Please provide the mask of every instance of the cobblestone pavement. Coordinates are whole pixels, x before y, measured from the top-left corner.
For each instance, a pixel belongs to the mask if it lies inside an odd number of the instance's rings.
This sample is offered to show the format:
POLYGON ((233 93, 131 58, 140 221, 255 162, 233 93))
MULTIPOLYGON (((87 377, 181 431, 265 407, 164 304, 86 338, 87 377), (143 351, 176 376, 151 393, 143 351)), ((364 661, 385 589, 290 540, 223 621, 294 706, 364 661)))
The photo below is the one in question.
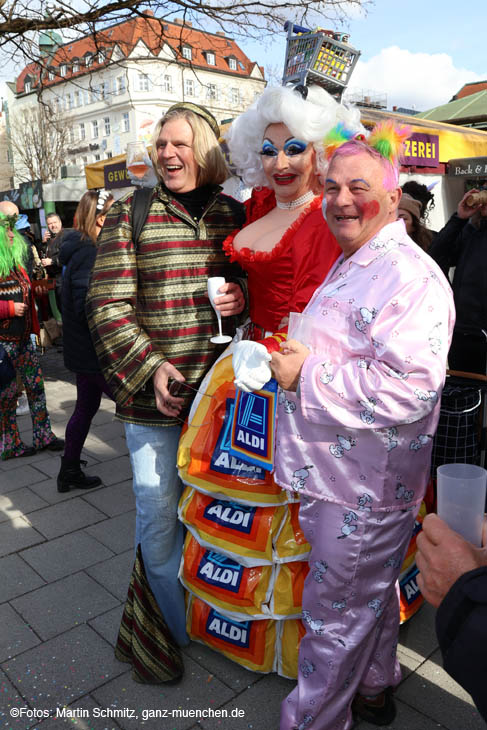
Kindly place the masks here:
MULTIPOLYGON (((132 680, 128 666, 115 660, 113 650, 133 560, 134 507, 129 460, 122 427, 113 417, 114 405, 104 397, 82 454, 88 461, 88 472, 102 476, 104 486, 90 491, 76 490, 60 495, 55 488, 60 456, 47 451, 25 459, 0 462, 0 728, 54 730, 65 727, 83 730, 139 729, 278 730, 279 705, 294 683, 274 675, 261 675, 247 671, 198 643, 192 643, 185 653, 185 677, 179 685, 171 687, 139 685, 132 680), (196 714, 155 720, 147 715, 152 710, 181 710, 226 710, 229 716, 195 719, 196 714)), ((404 678, 396 693, 398 709, 394 730, 480 730, 485 727, 468 696, 443 670, 434 629, 434 611, 427 605, 401 630, 399 651, 404 678)), ((42 357, 49 408, 55 433, 61 437, 75 401, 74 377, 64 370, 61 354, 52 349, 42 357)), ((30 416, 22 416, 18 421, 24 438, 29 443, 30 416)), ((359 730, 371 730, 372 726, 360 722, 359 730)))

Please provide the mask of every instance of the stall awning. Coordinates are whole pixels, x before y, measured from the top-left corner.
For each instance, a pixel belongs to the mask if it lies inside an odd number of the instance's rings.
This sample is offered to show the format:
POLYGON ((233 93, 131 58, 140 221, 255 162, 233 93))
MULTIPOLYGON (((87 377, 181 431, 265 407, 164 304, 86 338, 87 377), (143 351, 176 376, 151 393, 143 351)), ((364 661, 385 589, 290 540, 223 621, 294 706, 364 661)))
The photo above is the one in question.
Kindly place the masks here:
MULTIPOLYGON (((404 164, 434 168, 453 159, 477 157, 487 155, 487 131, 477 130, 470 128, 422 119, 416 116, 405 115, 374 109, 362 109, 361 114, 362 123, 369 128, 380 121, 390 118, 400 124, 410 125, 414 133, 408 149, 409 155, 404 164)), ((86 184, 87 189, 98 188, 114 189, 131 186, 125 168, 125 155, 121 155, 85 166, 86 184)))

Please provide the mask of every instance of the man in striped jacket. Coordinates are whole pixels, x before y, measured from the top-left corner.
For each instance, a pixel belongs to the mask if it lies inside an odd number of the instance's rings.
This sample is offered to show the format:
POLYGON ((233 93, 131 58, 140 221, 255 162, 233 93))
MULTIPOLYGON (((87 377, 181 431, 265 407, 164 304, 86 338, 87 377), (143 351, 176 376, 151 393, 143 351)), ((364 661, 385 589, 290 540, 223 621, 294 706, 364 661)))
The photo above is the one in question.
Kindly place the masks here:
POLYGON ((167 624, 179 646, 187 644, 183 591, 177 579, 183 539, 182 526, 177 519, 177 507, 181 489, 176 467, 176 455, 182 420, 191 398, 188 388, 178 395, 170 381, 185 381, 195 388, 222 350, 209 339, 216 331, 216 318, 207 295, 207 278, 222 275, 228 281, 220 290, 221 296, 216 301, 229 334, 233 334, 237 316, 245 310, 245 300, 240 270, 228 262, 222 250, 222 242, 229 233, 243 224, 243 205, 220 193, 219 185, 227 176, 226 164, 218 144, 219 127, 207 109, 183 102, 172 107, 156 125, 152 149, 153 165, 161 182, 154 188, 148 217, 136 245, 132 241, 131 214, 132 193, 112 206, 99 239, 97 256, 87 301, 87 314, 100 365, 117 402, 117 417, 123 421, 131 460, 136 501, 136 546, 140 544, 147 578, 167 624))

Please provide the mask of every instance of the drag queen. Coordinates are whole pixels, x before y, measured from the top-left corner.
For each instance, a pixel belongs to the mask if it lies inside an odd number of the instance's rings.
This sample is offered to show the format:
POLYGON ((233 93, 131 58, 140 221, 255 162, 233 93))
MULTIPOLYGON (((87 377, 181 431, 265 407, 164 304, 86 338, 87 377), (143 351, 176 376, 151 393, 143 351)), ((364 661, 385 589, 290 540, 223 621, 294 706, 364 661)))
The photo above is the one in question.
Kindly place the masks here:
POLYGON ((246 226, 228 237, 223 246, 230 259, 239 263, 248 275, 250 320, 205 378, 191 410, 187 429, 181 439, 178 460, 182 481, 187 485, 180 504, 180 517, 188 528, 180 577, 189 592, 187 629, 190 636, 218 650, 247 668, 263 672, 276 671, 285 676, 296 676, 298 642, 304 631, 300 622, 302 585, 308 569, 306 558, 309 548, 298 526, 296 497, 280 490, 267 470, 244 462, 228 452, 228 435, 231 425, 236 386, 245 391, 259 390, 271 377, 268 361, 285 337, 290 312, 301 312, 337 257, 339 249, 323 218, 320 174, 324 173, 323 137, 340 120, 359 131, 359 112, 341 106, 319 87, 298 91, 280 87, 266 89, 256 103, 232 124, 227 139, 231 161, 245 184, 254 188, 247 206, 246 226), (256 361, 256 367, 249 369, 249 361, 256 361))

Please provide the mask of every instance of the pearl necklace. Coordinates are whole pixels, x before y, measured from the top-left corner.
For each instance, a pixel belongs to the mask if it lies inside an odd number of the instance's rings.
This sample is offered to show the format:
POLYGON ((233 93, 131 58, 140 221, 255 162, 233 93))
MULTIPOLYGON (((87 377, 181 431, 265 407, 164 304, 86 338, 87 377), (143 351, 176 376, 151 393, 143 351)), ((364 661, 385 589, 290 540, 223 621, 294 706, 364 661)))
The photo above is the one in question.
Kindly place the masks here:
POLYGON ((316 196, 314 192, 310 190, 296 199, 288 202, 284 202, 280 201, 276 198, 276 204, 278 208, 287 210, 291 210, 301 206, 311 201, 316 196))

